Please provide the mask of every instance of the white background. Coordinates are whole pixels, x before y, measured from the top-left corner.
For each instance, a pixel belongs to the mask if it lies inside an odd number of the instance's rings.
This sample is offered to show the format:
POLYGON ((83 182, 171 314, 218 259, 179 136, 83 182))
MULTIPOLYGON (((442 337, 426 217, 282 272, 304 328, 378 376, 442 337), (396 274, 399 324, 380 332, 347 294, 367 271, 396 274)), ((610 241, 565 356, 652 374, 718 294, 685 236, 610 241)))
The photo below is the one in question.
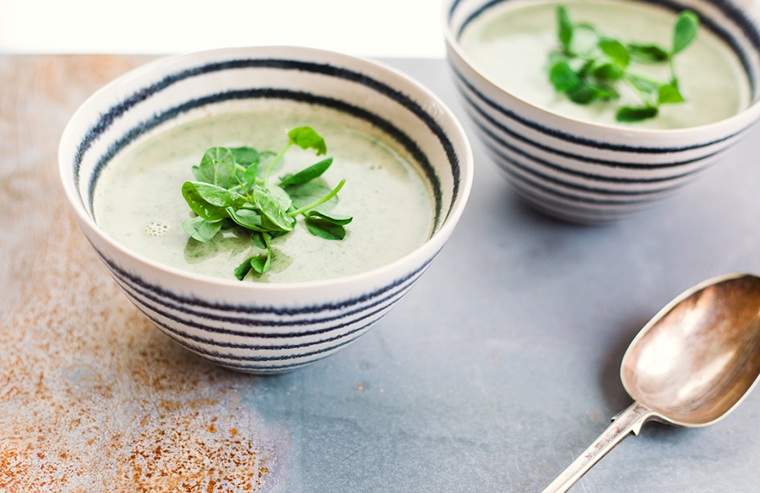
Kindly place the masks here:
POLYGON ((442 57, 444 53, 441 30, 442 0, 110 0, 0 0, 0 52, 46 52, 67 53, 90 52, 145 53, 177 53, 229 46, 278 44, 301 45, 334 50, 364 56, 442 57))

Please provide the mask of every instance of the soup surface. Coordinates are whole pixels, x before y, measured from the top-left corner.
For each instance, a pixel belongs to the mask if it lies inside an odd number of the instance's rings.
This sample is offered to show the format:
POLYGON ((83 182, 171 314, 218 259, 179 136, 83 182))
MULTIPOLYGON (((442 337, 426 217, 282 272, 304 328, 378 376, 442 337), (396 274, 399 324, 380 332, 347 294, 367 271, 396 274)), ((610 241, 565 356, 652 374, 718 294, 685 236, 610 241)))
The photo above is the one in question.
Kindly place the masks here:
MULTIPOLYGON (((327 154, 335 159, 323 177, 332 186, 344 177, 347 181, 332 212, 353 216, 344 240, 325 240, 310 234, 300 220, 294 231, 272 240, 274 255, 271 270, 252 282, 293 282, 328 279, 354 274, 384 265, 409 253, 428 239, 434 228, 434 200, 421 171, 401 147, 380 131, 364 122, 329 109, 297 103, 279 101, 256 103, 251 110, 223 112, 198 118, 159 131, 124 150, 103 171, 95 190, 94 209, 97 224, 116 241, 134 252, 165 265, 196 273, 234 280, 233 269, 252 253, 249 235, 224 230, 207 244, 190 239, 180 224, 191 214, 180 192, 182 182, 193 179, 191 167, 199 162, 205 150, 213 146, 251 146, 261 149, 279 149, 286 143, 288 129, 304 125, 311 126, 321 133, 327 144, 327 154)), ((324 158, 299 148, 286 153, 285 164, 273 177, 299 170, 324 158)))
MULTIPOLYGON (((615 112, 621 105, 641 105, 640 100, 631 89, 621 84, 621 99, 611 103, 599 102, 584 106, 573 103, 565 95, 557 93, 548 81, 548 55, 557 45, 555 10, 558 5, 566 5, 573 22, 589 22, 605 34, 625 42, 656 43, 664 47, 670 47, 676 13, 657 6, 639 2, 611 0, 566 0, 561 2, 551 1, 522 2, 507 1, 488 10, 470 24, 463 33, 460 42, 470 62, 494 83, 525 101, 570 118, 603 124, 633 126, 615 122, 615 112)), ((703 25, 694 43, 675 57, 675 67, 686 102, 682 104, 662 105, 658 117, 632 125, 636 127, 670 129, 693 127, 718 121, 736 114, 749 105, 750 96, 749 82, 739 60, 729 46, 703 25)), ((637 64, 630 69, 640 75, 665 82, 669 79, 668 65, 664 64, 637 64)))

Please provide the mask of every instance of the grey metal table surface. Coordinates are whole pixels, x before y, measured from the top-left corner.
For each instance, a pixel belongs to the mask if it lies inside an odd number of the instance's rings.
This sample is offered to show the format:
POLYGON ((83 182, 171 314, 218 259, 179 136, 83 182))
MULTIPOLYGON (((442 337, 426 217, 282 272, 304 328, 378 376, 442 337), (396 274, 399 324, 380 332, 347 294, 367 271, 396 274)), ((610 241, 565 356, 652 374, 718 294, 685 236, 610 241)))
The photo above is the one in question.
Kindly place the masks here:
MULTIPOLYGON (((448 246, 401 304, 355 344, 314 366, 282 376, 257 378, 217 369, 178 348, 140 316, 109 279, 65 210, 55 171, 55 143, 71 110, 98 86, 146 59, 114 56, 0 58, 0 149, 6 157, 0 164, 0 326, 0 491, 147 491, 184 489, 205 491, 259 489, 281 492, 382 492, 539 491, 606 427, 610 417, 630 403, 618 379, 619 360, 633 335, 663 305, 688 286, 706 278, 732 271, 760 271, 760 127, 681 194, 622 222, 601 227, 583 227, 560 223, 532 211, 515 196, 475 140, 476 178, 468 207, 448 246)), ((751 492, 760 489, 760 393, 754 392, 729 418, 710 428, 687 431, 649 423, 641 436, 624 441, 576 486, 578 492, 751 492)), ((444 60, 389 60, 390 64, 427 85, 452 107, 469 129, 444 60)))
MULTIPOLYGON (((760 128, 755 128, 744 142, 679 195, 623 222, 595 228, 564 224, 535 213, 518 199, 486 156, 482 144, 472 139, 476 162, 475 184, 466 212, 450 243, 401 305, 356 344, 313 368, 281 377, 256 381, 249 395, 251 404, 293 437, 291 455, 283 466, 288 491, 539 491, 607 426, 609 418, 631 402, 619 382, 619 362, 631 338, 660 307, 686 288, 706 278, 731 271, 760 272, 760 169, 757 156, 760 128)), ((640 436, 623 442, 575 487, 580 492, 758 491, 760 480, 760 393, 754 392, 731 417, 707 429, 685 430, 649 423, 640 436)), ((393 60, 389 63, 425 84, 449 104, 469 131, 470 125, 457 101, 446 63, 436 60, 393 60)))

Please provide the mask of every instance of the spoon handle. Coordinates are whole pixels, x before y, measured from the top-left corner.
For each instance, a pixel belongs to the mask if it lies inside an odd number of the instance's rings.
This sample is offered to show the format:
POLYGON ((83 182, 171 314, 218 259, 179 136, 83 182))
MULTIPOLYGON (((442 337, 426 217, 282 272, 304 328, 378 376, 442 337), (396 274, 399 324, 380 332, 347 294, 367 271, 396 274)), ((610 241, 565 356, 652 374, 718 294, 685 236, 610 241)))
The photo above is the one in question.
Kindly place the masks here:
POLYGON ((611 425, 566 469, 548 486, 544 489, 542 493, 560 493, 565 492, 571 487, 596 463, 624 438, 631 433, 638 435, 642 426, 654 413, 639 403, 635 402, 616 417, 611 425))

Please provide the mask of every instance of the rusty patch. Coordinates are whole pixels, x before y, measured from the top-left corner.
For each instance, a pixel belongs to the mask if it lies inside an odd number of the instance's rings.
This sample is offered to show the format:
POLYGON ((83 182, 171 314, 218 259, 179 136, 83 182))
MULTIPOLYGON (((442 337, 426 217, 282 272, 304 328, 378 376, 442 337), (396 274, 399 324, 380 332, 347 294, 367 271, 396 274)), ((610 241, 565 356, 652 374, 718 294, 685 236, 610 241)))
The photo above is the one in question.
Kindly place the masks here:
POLYGON ((117 289, 84 240, 67 209, 57 180, 55 150, 62 124, 83 96, 128 67, 129 63, 87 58, 4 58, 0 64, 0 84, 5 88, 0 99, 0 152, 13 158, 0 163, 0 201, 6 210, 0 219, 0 354, 0 491, 259 491, 270 474, 275 452, 259 444, 256 416, 239 402, 236 389, 253 384, 253 378, 217 369, 180 349, 149 324, 117 289), (34 142, 32 150, 22 142, 34 142))

